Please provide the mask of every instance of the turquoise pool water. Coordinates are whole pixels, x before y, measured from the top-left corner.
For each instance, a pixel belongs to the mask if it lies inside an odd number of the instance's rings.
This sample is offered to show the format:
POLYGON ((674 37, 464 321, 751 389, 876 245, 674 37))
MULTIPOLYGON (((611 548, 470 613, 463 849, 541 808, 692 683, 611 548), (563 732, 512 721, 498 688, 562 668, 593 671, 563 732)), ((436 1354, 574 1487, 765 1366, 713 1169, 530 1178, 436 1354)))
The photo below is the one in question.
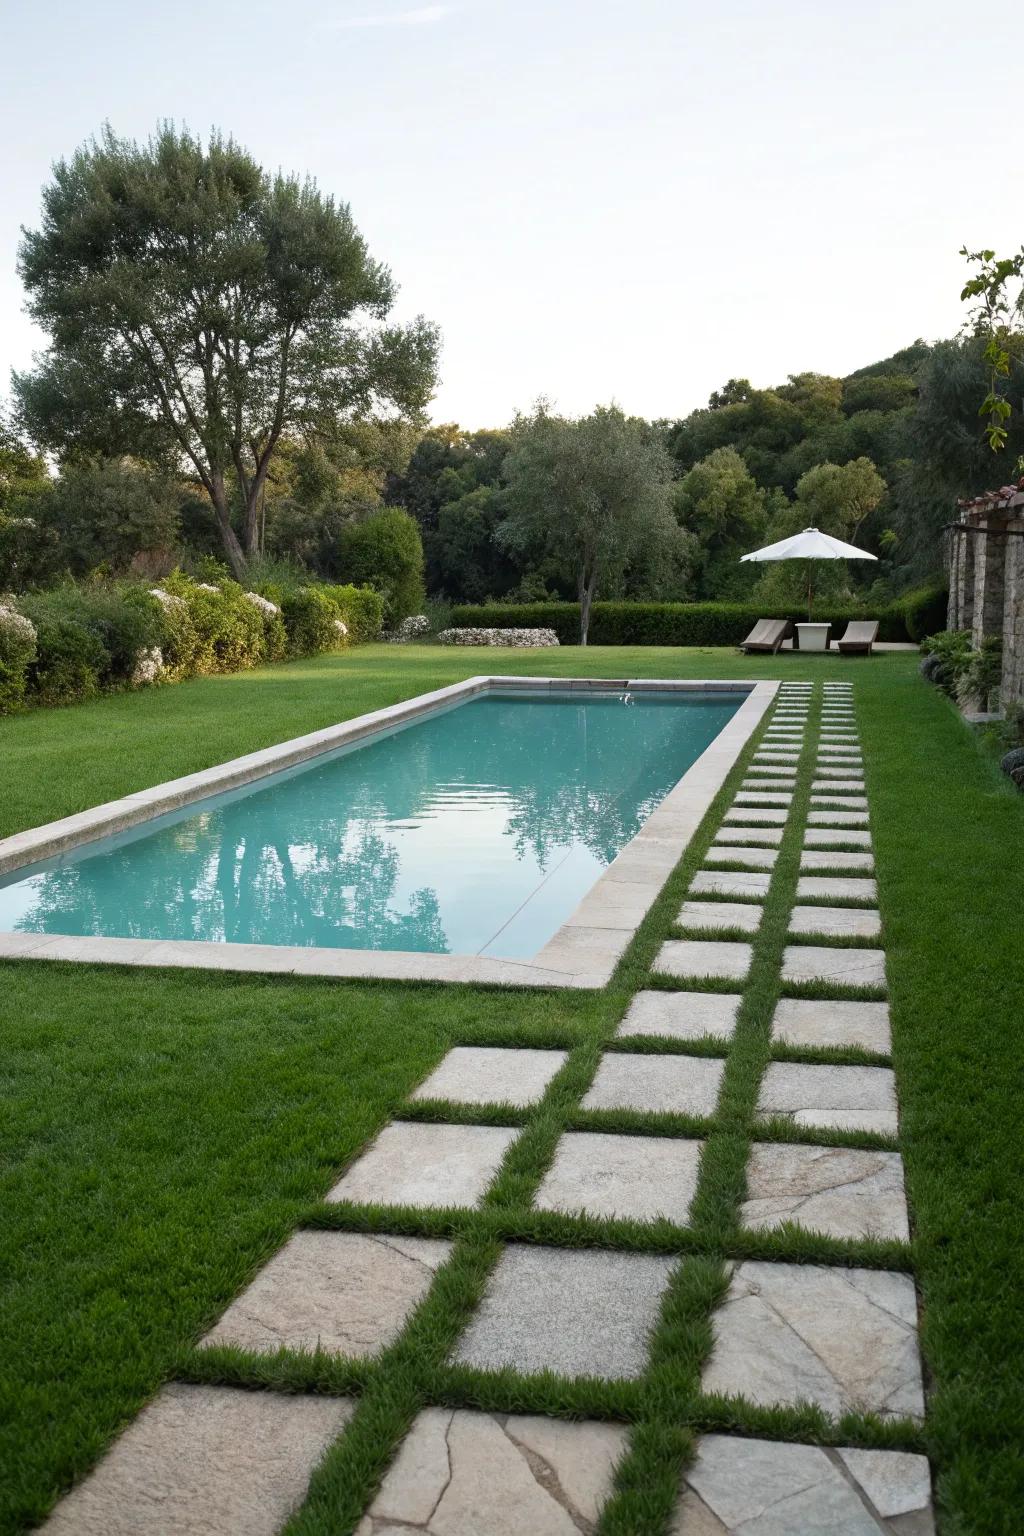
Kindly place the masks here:
POLYGON ((736 711, 745 693, 569 693, 483 695, 352 748, 348 748, 7 877, 0 885, 0 931, 437 952, 530 959, 565 921, 595 880, 736 711))

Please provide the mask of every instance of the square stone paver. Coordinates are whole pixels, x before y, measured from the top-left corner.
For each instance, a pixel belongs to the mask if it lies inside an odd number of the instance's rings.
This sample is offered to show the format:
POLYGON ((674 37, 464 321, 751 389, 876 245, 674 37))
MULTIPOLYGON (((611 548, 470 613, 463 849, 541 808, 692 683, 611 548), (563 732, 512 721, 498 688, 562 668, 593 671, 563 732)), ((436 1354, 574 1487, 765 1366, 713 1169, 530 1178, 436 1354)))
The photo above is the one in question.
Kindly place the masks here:
POLYGON ((727 941, 695 940, 669 940, 662 944, 652 968, 658 974, 682 978, 708 977, 743 980, 748 974, 752 957, 752 949, 749 944, 727 941))
POLYGON ((412 1310, 424 1297, 438 1268, 447 1260, 452 1244, 443 1240, 300 1229, 229 1307, 202 1342, 206 1345, 231 1345, 254 1352, 274 1352, 283 1347, 364 1357, 376 1354, 396 1339, 412 1310))
POLYGON ((724 822, 746 825, 784 825, 789 815, 788 809, 772 807, 736 805, 727 810, 724 817, 724 822))
POLYGON ((705 856, 705 866, 714 867, 723 865, 744 867, 754 869, 772 869, 778 858, 778 850, 773 848, 758 848, 712 844, 705 856))
POLYGON ((453 1047, 432 1074, 410 1096, 415 1100, 436 1099, 464 1103, 508 1103, 518 1107, 525 1107, 539 1102, 553 1077, 564 1063, 567 1053, 563 1051, 522 1048, 453 1047))
POLYGON ((874 869, 874 861, 872 852, 834 850, 803 850, 800 859, 800 867, 802 871, 848 870, 871 873, 874 869))
POLYGON ((672 1113, 706 1117, 714 1114, 724 1070, 724 1060, 708 1057, 609 1052, 602 1057, 592 1085, 581 1101, 582 1109, 623 1109, 654 1113, 672 1113))
POLYGON ((720 844, 734 844, 742 846, 746 844, 762 844, 776 845, 781 844, 784 829, 770 826, 748 827, 722 825, 715 834, 715 841, 720 844))
POLYGON ((373 1143, 326 1196, 327 1200, 414 1206, 467 1207, 478 1204, 518 1131, 502 1127, 397 1122, 385 1127, 373 1143))
POLYGON ((636 993, 616 1032, 618 1036, 643 1035, 692 1040, 710 1036, 721 1039, 730 1039, 734 1032, 741 996, 734 994, 676 991, 650 990, 636 993))
POLYGON ((538 1209, 574 1214, 584 1212, 598 1218, 620 1218, 644 1221, 663 1218, 684 1226, 697 1185, 702 1142, 696 1140, 570 1131, 559 1140, 551 1168, 544 1177, 534 1201, 538 1209))
POLYGON ((813 781, 811 786, 812 802, 816 795, 827 795, 831 798, 838 797, 853 799, 860 796, 866 787, 862 779, 850 777, 838 778, 813 781))
POLYGON ((741 1224, 755 1230, 773 1230, 788 1222, 841 1239, 877 1238, 910 1241, 902 1159, 896 1152, 754 1142, 747 1167, 747 1198, 741 1209, 741 1224))
POLYGON ((744 780, 741 788, 743 792, 750 792, 781 791, 788 792, 791 800, 796 783, 796 774, 783 773, 779 775, 776 770, 770 770, 766 776, 749 778, 744 780))
POLYGON ((875 901, 877 897, 877 883, 874 879, 851 876, 805 876, 798 877, 797 888, 797 898, 845 898, 864 902, 875 901))
POLYGON ((510 1536, 517 1530, 535 1536, 576 1536, 576 1532, 596 1530, 600 1512, 611 1490, 615 1466, 625 1447, 628 1431, 620 1425, 430 1407, 418 1414, 364 1519, 356 1529, 356 1536, 398 1536, 399 1532, 421 1532, 423 1536, 510 1536))
POLYGON ((756 932, 761 922, 762 910, 760 906, 751 902, 738 903, 723 901, 689 901, 684 902, 678 915, 677 922, 681 927, 697 930, 709 930, 725 928, 740 929, 751 933, 756 932))
POLYGON ((895 1136, 897 1132, 897 1108, 893 1072, 887 1068, 871 1066, 815 1065, 771 1061, 766 1068, 757 1103, 758 1113, 764 1117, 780 1117, 790 1120, 795 1126, 865 1131, 895 1136))
POLYGON ((834 829, 809 827, 805 832, 804 847, 827 847, 849 845, 869 848, 871 844, 871 832, 854 828, 838 828, 834 829))
POLYGON ((926 1457, 904 1452, 821 1447, 707 1434, 698 1443, 696 1460, 684 1475, 682 1494, 668 1536, 934 1536, 929 1465, 926 1457))
POLYGON ((796 782, 796 769, 785 764, 760 764, 755 761, 748 765, 746 772, 752 776, 769 776, 787 779, 791 784, 796 782))
POLYGON ((767 894, 772 880, 770 875, 755 872, 698 870, 690 884, 691 894, 731 897, 760 902, 767 894))
POLYGON ((527 1374, 549 1370, 568 1378, 636 1379, 646 1370, 649 1339, 675 1259, 643 1254, 509 1244, 502 1253, 480 1305, 452 1355, 454 1362, 485 1370, 511 1369, 527 1374))
POLYGON ((909 1417, 920 1421, 924 1408, 914 1285, 909 1276, 888 1271, 745 1261, 736 1267, 725 1302, 713 1316, 714 1347, 702 1378, 703 1391, 738 1395, 759 1406, 812 1402, 834 1418, 848 1412, 876 1413, 883 1418, 909 1417))
POLYGON ((864 788, 862 763, 842 765, 835 761, 826 760, 817 764, 815 770, 816 779, 827 779, 837 781, 854 781, 857 788, 864 788))
POLYGON ((782 976, 784 982, 825 982, 846 986, 869 987, 885 989, 885 951, 862 948, 831 948, 816 946, 789 946, 784 950, 782 976))
POLYGON ((855 1046, 887 1056, 891 1050, 891 1040, 889 1010, 887 1003, 879 1002, 791 999, 785 998, 777 1002, 772 1027, 772 1038, 780 1042, 799 1047, 855 1046))
POLYGON ((828 937, 840 937, 877 938, 881 932, 880 914, 874 909, 818 906, 795 906, 790 914, 789 931, 794 934, 821 935, 828 937))
POLYGON ((303 1502, 312 1472, 353 1413, 353 1403, 339 1397, 259 1392, 222 1387, 173 1383, 166 1385, 125 1430, 93 1472, 59 1503, 42 1529, 51 1536, 204 1536, 211 1532, 245 1532, 247 1536, 274 1536, 303 1502))
POLYGON ((812 793, 810 797, 810 806, 815 807, 831 807, 838 810, 855 810, 866 811, 868 807, 868 801, 865 795, 841 792, 833 788, 831 793, 812 793))

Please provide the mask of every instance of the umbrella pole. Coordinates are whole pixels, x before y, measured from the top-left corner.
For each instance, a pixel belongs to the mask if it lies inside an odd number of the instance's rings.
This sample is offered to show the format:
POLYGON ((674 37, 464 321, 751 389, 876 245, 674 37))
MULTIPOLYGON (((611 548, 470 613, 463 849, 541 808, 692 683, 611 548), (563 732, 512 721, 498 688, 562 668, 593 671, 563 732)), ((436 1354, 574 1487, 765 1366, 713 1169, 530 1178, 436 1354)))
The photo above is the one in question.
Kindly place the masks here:
POLYGON ((808 621, 810 622, 812 617, 813 579, 813 562, 810 558, 808 561, 808 621))

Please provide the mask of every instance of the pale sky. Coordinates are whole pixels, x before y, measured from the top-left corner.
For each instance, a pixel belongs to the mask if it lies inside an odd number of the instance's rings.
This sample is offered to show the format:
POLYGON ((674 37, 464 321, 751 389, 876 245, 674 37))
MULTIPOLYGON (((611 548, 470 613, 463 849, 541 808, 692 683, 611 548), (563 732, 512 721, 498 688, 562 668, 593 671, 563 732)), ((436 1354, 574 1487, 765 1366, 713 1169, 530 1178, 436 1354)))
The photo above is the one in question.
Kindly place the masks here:
POLYGON ((48 167, 109 120, 119 134, 144 138, 163 116, 205 133, 213 125, 230 132, 269 167, 306 172, 350 206, 374 256, 389 263, 401 287, 399 315, 427 314, 445 333, 441 384, 431 416, 472 428, 503 423, 543 393, 571 414, 610 400, 647 417, 684 415, 733 374, 766 386, 804 369, 843 374, 915 340, 952 334, 960 324, 961 245, 1016 249, 1024 239, 1013 125, 1013 65, 1024 42, 1024 11, 1004 6, 995 21, 950 0, 703 0, 315 0, 185 0, 149 7, 125 0, 0 0, 0 392, 41 341, 26 318, 14 265, 19 226, 35 224, 48 167))

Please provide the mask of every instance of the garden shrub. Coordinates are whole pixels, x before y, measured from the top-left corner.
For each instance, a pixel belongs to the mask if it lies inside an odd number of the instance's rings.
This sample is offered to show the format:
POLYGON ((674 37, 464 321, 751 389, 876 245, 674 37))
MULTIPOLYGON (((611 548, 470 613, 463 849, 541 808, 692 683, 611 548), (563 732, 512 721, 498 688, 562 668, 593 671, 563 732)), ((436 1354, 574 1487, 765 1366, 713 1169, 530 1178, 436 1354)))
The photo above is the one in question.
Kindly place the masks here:
POLYGON ((323 585, 319 589, 335 603, 341 618, 348 628, 350 642, 356 644, 368 643, 380 638, 384 617, 385 600, 381 593, 369 587, 357 587, 353 585, 323 585))
POLYGON ((242 594, 245 601, 251 605, 259 615, 263 631, 262 660, 275 661, 283 659, 287 653, 287 636, 283 616, 279 604, 255 591, 247 591, 242 594))
POLYGON ((336 548, 336 562, 339 572, 352 583, 371 586, 384 596, 386 606, 385 617, 391 627, 409 615, 421 611, 425 600, 423 547, 418 524, 409 513, 399 507, 386 507, 363 519, 351 522, 341 530, 336 548))
MULTIPOLYGON (((806 610, 785 606, 707 602, 689 603, 595 602, 591 611, 589 641, 595 645, 698 646, 738 646, 760 618, 790 618, 798 622, 806 617, 806 610)), ((466 605, 453 608, 450 623, 457 627, 484 628, 554 628, 562 644, 577 644, 579 637, 579 605, 574 603, 545 603, 466 605)), ((903 614, 897 604, 873 609, 830 604, 820 616, 833 622, 833 640, 848 621, 873 617, 879 619, 879 639, 905 641, 907 637, 903 614)))
POLYGON ((37 636, 35 628, 29 619, 14 609, 9 602, 0 600, 0 715, 10 713, 19 708, 24 700, 29 667, 36 655, 37 636))
MULTIPOLYGON (((79 701, 98 693, 103 678, 110 670, 110 654, 98 638, 88 627, 71 619, 51 616, 44 609, 40 617, 32 619, 36 629, 36 655, 28 669, 28 695, 41 704, 56 705, 79 701)), ((30 599, 24 599, 24 607, 30 608, 30 599)))
POLYGON ((972 639, 970 630, 943 631, 928 637, 921 644, 927 658, 934 658, 926 673, 922 664, 922 671, 932 683, 952 697, 956 692, 957 681, 967 668, 972 651, 972 639))
POLYGON ((223 579, 219 585, 194 581, 177 570, 164 584, 167 594, 181 598, 185 602, 195 630, 196 642, 191 671, 200 674, 236 671, 256 666, 264 657, 264 619, 237 582, 223 579))
POLYGON ((945 627, 948 603, 948 590, 945 586, 920 588, 904 594, 893 603, 893 608, 901 611, 907 636, 912 642, 920 643, 929 635, 945 627))
POLYGON ((310 586, 300 588, 293 592, 284 594, 281 605, 288 643, 288 654, 295 657, 319 654, 336 648, 344 638, 335 626, 341 621, 338 607, 324 588, 310 586))

